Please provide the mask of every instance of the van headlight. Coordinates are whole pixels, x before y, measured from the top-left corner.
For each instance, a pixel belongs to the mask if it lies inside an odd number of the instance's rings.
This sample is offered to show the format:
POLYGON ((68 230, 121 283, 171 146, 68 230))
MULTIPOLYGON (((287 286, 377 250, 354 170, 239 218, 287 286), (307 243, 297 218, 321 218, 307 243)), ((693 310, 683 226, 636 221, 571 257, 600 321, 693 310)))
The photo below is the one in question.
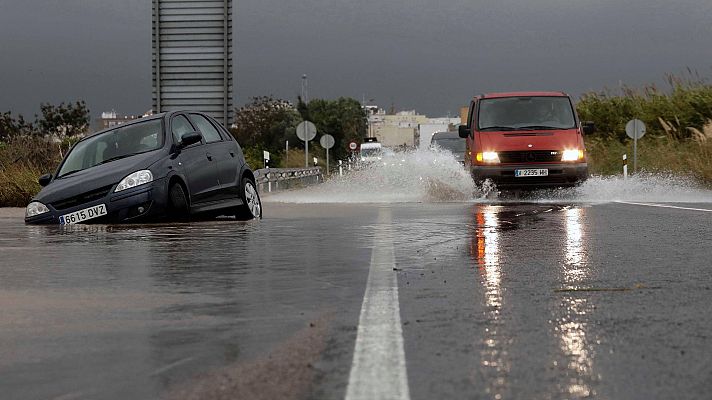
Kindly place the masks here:
POLYGON ((476 155, 476 159, 478 162, 492 164, 496 164, 500 163, 500 160, 497 152, 493 152, 491 151, 489 152, 477 153, 476 155))
POLYGON ((40 202, 34 201, 30 203, 29 203, 27 207, 26 208, 26 217, 32 217, 46 213, 50 211, 47 206, 40 202))
POLYGON ((150 170, 142 170, 133 173, 127 176, 119 182, 114 192, 118 192, 139 186, 149 183, 153 181, 153 176, 150 170))
POLYGON ((576 149, 573 149, 569 150, 564 150, 562 156, 561 161, 564 162, 572 162, 576 161, 583 160, 584 156, 584 151, 582 150, 576 149))

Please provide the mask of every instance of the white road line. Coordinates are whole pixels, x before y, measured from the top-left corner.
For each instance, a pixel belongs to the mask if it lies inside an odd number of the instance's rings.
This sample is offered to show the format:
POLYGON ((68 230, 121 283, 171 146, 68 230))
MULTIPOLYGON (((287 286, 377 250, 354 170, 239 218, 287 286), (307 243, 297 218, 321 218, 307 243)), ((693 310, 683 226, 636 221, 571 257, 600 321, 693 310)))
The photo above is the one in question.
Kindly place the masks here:
POLYGON ((177 361, 162 367, 152 372, 149 376, 154 376, 159 375, 169 370, 186 363, 192 361, 193 359, 192 357, 188 357, 177 361))
POLYGON ((653 207, 664 208, 678 209, 682 210, 695 211, 708 212, 712 212, 712 209, 693 208, 687 207, 682 207, 662 204, 650 203, 642 203, 623 201, 616 201, 616 203, 619 203, 633 205, 653 207))
POLYGON ((350 400, 375 400, 379 399, 410 400, 405 357, 398 294, 398 287, 391 227, 391 211, 387 208, 381 208, 379 212, 378 225, 376 229, 368 279, 361 311, 352 364, 345 399, 350 400))

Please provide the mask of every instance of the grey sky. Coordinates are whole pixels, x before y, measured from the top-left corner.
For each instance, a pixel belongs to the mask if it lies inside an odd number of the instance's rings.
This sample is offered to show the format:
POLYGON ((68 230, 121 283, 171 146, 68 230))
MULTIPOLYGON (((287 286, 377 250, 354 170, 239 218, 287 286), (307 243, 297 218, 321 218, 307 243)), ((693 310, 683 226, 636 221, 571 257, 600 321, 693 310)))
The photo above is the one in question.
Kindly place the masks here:
MULTIPOLYGON (((565 90, 575 95, 624 83, 632 86, 661 81, 667 72, 680 73, 690 66, 705 77, 712 77, 712 3, 708 0, 335 0, 238 0, 235 4, 236 104, 243 104, 252 96, 271 94, 294 101, 299 92, 301 74, 309 75, 310 97, 364 96, 382 106, 416 110, 432 115, 456 114, 472 95, 488 91, 539 89, 565 90)), ((9 110, 29 116, 37 112, 39 103, 85 99, 94 115, 113 108, 120 113, 133 114, 149 110, 151 102, 150 0, 0 0, 0 112, 9 110)))

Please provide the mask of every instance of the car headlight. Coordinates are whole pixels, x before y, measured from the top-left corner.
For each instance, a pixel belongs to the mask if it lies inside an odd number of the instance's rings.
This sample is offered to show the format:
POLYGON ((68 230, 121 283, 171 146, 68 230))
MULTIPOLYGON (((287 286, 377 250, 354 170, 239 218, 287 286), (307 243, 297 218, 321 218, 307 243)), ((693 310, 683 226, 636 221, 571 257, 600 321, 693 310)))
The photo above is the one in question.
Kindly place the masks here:
POLYGON ((51 211, 43 204, 43 203, 35 201, 32 202, 27 205, 26 210, 26 217, 31 217, 39 215, 46 213, 51 211))
POLYGON ((571 150, 564 150, 562 156, 561 161, 565 162, 569 162, 581 160, 584 158, 584 151, 582 150, 577 149, 573 149, 571 150))
POLYGON ((477 153, 476 155, 476 159, 478 162, 485 163, 489 163, 493 164, 500 163, 499 157, 497 152, 493 152, 489 152, 477 153))
POLYGON ((153 181, 153 176, 150 170, 142 170, 133 173, 127 176, 119 182, 114 192, 119 192, 128 189, 132 188, 149 183, 153 181))

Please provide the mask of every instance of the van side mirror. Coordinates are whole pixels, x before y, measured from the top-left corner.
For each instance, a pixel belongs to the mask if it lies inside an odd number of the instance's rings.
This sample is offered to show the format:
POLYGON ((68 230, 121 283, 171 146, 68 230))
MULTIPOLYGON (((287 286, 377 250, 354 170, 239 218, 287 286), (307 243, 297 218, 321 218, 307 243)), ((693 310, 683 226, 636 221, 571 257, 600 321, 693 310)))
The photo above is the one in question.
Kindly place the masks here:
POLYGON ((42 188, 46 186, 51 182, 53 175, 51 174, 46 174, 39 177, 38 182, 42 188))
POLYGON ((465 125, 460 125, 458 129, 459 137, 462 138, 466 138, 470 136, 471 132, 471 130, 465 125))
POLYGON ((182 149, 191 145, 199 142, 202 140, 202 136, 199 132, 196 131, 192 132, 186 133, 181 136, 181 141, 178 145, 178 149, 182 149))
POLYGON ((582 130, 584 134, 593 134, 596 130, 594 122, 590 121, 586 121, 582 123, 582 130))

